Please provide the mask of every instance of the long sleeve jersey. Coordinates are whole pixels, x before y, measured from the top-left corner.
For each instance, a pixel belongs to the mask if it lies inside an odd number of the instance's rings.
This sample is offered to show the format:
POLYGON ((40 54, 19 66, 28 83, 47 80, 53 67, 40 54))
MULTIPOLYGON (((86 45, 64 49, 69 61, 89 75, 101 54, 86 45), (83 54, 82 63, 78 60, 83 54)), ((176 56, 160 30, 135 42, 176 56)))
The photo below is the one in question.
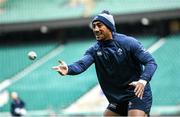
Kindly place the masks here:
POLYGON ((137 81, 140 79, 146 80, 148 82, 144 90, 151 91, 149 83, 157 67, 157 65, 154 59, 150 53, 146 51, 139 41, 132 37, 127 36, 122 34, 114 33, 113 36, 113 40, 99 41, 87 50, 82 58, 78 61, 70 65, 68 65, 68 75, 74 75, 79 74, 85 71, 88 67, 94 63, 95 63, 95 66, 98 79, 100 85, 105 95, 110 102, 119 103, 121 102, 129 99, 135 97, 134 92, 133 93, 134 88, 130 87, 129 84, 133 81, 137 81))

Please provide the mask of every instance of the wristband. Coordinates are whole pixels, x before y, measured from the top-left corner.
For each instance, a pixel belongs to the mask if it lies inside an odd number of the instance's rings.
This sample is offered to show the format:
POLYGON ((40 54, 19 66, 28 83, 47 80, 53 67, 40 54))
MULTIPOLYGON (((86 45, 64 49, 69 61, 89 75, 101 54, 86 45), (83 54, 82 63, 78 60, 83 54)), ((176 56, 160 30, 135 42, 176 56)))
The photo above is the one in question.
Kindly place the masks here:
POLYGON ((140 79, 138 82, 141 83, 145 86, 147 83, 147 81, 145 80, 140 79))

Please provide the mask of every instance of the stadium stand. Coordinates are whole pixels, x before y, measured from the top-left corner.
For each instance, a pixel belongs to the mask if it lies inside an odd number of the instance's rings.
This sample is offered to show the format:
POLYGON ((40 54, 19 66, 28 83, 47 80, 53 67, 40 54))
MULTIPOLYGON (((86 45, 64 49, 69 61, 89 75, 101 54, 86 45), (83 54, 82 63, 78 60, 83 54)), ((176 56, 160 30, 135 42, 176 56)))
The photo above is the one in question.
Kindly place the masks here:
MULTIPOLYGON (((32 1, 27 0, 23 0, 13 1, 9 0, 6 4, 6 13, 2 14, 1 15, 1 19, 0 24, 4 23, 31 22, 37 21, 54 20, 61 19, 82 17, 83 12, 83 8, 78 6, 78 7, 73 8, 73 7, 68 6, 68 1, 64 0, 43 0, 43 2, 40 0, 30 0, 32 1), (18 13, 19 14, 14 14, 14 13, 18 13), (71 12, 74 11, 75 9, 75 12, 71 12), (18 15, 19 17, 16 16, 18 15)), ((167 10, 179 9, 180 8, 179 3, 180 5, 180 0, 172 0, 174 1, 168 0, 164 1, 163 5, 161 0, 153 0, 149 1, 143 0, 137 0, 133 2, 130 0, 119 0, 118 2, 115 0, 110 0, 112 1, 106 0, 102 0, 100 1, 96 1, 96 8, 92 10, 92 12, 91 16, 95 15, 101 11, 105 8, 110 11, 114 14, 124 14, 144 12, 156 11, 167 10)))
POLYGON ((115 15, 116 23, 139 22, 143 17, 147 18, 151 20, 158 20, 161 18, 166 19, 177 18, 179 13, 180 5, 179 7, 180 1, 178 0, 167 0, 163 2, 163 5, 161 0, 153 0, 149 1, 145 0, 137 0, 133 2, 130 0, 125 1, 123 0, 115 1, 117 0, 110 0, 112 1, 104 0, 96 1, 95 5, 93 8, 89 17, 83 17, 84 11, 84 7, 81 5, 77 7, 71 7, 68 5, 68 1, 64 0, 43 0, 43 2, 40 0, 22 0, 14 1, 8 0, 5 5, 6 11, 2 15, 1 13, 0 26, 2 29, 0 32, 22 31, 27 30, 39 30, 40 27, 44 25, 51 29, 63 28, 72 27, 79 27, 83 26, 87 27, 91 17, 103 10, 105 8, 115 15))
MULTIPOLYGON (((53 60, 49 60, 43 65, 33 69, 32 72, 27 75, 20 81, 9 87, 9 90, 17 90, 28 103, 27 104, 29 109, 36 110, 45 109, 52 105, 53 108, 63 108, 77 98, 87 91, 87 89, 91 88, 93 86, 93 82, 95 82, 95 81, 93 74, 88 74, 88 77, 86 78, 76 80, 71 78, 69 79, 65 78, 61 80, 59 78, 60 76, 51 69, 52 66, 57 64, 59 59, 60 58, 64 59, 68 61, 74 59, 76 54, 76 56, 80 56, 81 53, 82 55, 82 50, 74 50, 74 46, 75 47, 77 47, 81 46, 83 50, 83 48, 87 47, 90 43, 86 42, 85 44, 81 43, 69 44, 62 50, 65 50, 61 52, 61 50, 57 51, 58 52, 55 51, 56 58, 53 58, 53 60), (36 94, 33 96, 29 96, 29 94, 36 94), (79 86, 83 88, 82 89, 78 89, 80 88, 75 86, 79 86), (70 52, 74 51, 74 52, 74 56, 73 53, 70 52), (42 101, 42 100, 46 100, 47 101, 42 101), (54 98, 51 97, 53 96, 54 98)), ((24 60, 19 59, 18 55, 16 58, 17 62, 18 63, 24 60)), ((27 56, 25 56, 24 61, 31 61, 29 60, 28 60, 27 56)), ((37 59, 37 63, 35 62, 31 64, 39 64, 37 59)), ((41 60, 38 61, 41 61, 45 58, 40 59, 42 57, 38 58, 41 60)), ((87 77, 84 75, 80 76, 78 77, 87 77)), ((30 47, 34 48, 34 45, 30 47)), ((49 48, 51 45, 50 43, 49 48)), ((14 69, 16 70, 15 66, 14 69)), ((38 46, 41 47, 41 45, 38 46)), ((47 44, 46 47, 48 47, 47 44)))
POLYGON ((179 80, 179 75, 180 75, 178 70, 180 63, 179 59, 180 55, 180 51, 179 53, 180 47, 179 48, 180 39, 180 35, 173 35, 166 37, 166 43, 158 50, 154 53, 154 55, 156 58, 159 67, 157 72, 152 83, 153 84, 153 88, 154 96, 156 97, 154 100, 154 104, 159 105, 178 105, 180 104, 180 100, 178 98, 180 95, 179 93, 175 93, 179 91, 179 84, 178 86, 179 80), (165 68, 164 64, 168 64, 167 65, 165 68), (162 82, 159 81, 164 81, 162 82), (157 88, 158 90, 155 89, 157 88))
POLYGON ((41 47, 39 44, 35 43, 36 44, 31 43, 27 44, 28 43, 18 44, 4 44, 0 46, 0 54, 1 58, 0 59, 1 63, 0 70, 1 68, 0 81, 6 80, 5 79, 10 77, 14 75, 32 63, 34 61, 30 61, 27 57, 28 52, 33 50, 37 52, 39 58, 40 58, 56 47, 58 45, 58 41, 57 43, 41 43, 41 47))
POLYGON ((152 113, 159 115, 179 115, 179 108, 180 100, 179 98, 180 96, 178 92, 179 88, 178 82, 179 84, 179 73, 178 69, 180 64, 179 61, 180 51, 179 53, 180 48, 179 47, 180 35, 171 35, 165 38, 166 41, 164 45, 156 51, 155 50, 154 55, 156 59, 158 64, 158 68, 156 73, 152 81, 152 87, 154 98, 152 111, 154 111, 152 113))

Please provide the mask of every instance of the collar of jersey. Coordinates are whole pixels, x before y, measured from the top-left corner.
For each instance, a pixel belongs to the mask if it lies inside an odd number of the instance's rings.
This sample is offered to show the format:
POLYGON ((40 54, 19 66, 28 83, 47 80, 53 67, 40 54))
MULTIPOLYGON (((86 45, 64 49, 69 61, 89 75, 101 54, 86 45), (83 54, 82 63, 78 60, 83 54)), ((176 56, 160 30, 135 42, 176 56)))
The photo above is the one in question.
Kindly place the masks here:
POLYGON ((113 39, 109 39, 111 40, 98 40, 98 44, 102 46, 112 46, 113 44, 113 39))

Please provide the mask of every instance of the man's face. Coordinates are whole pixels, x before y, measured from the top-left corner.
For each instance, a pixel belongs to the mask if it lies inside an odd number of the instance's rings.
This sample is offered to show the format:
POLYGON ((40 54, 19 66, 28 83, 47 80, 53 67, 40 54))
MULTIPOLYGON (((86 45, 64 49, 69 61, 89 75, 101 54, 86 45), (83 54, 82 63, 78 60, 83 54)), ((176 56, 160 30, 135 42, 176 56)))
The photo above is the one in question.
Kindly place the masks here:
POLYGON ((95 23, 94 21, 92 25, 93 31, 97 40, 105 40, 112 39, 112 34, 110 30, 108 30, 110 29, 105 26, 107 25, 105 25, 99 21, 95 21, 95 23))

